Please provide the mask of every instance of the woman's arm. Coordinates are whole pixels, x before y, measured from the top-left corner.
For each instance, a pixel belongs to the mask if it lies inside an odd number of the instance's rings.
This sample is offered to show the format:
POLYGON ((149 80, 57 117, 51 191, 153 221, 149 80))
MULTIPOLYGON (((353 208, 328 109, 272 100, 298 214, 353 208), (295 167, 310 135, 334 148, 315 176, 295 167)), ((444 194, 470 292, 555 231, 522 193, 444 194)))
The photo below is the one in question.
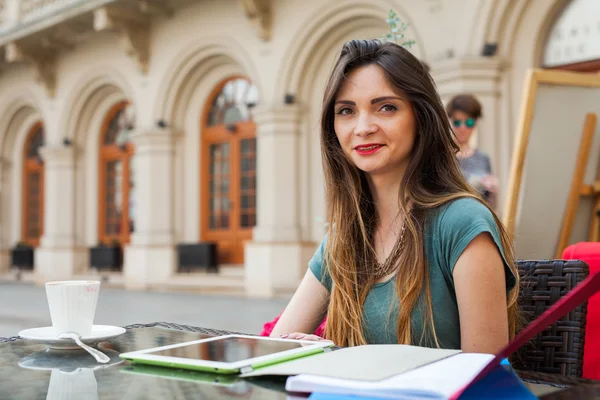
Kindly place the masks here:
POLYGON ((294 333, 291 338, 300 338, 298 332, 309 334, 315 331, 323 319, 326 313, 329 300, 329 292, 315 276, 309 268, 290 302, 280 317, 270 336, 273 337, 280 337, 281 335, 294 333))
POLYGON ((481 233, 470 242, 456 262, 453 273, 459 312, 461 336, 461 347, 464 352, 473 352, 494 354, 508 343, 509 337, 505 270, 503 260, 497 247, 489 233, 481 233))

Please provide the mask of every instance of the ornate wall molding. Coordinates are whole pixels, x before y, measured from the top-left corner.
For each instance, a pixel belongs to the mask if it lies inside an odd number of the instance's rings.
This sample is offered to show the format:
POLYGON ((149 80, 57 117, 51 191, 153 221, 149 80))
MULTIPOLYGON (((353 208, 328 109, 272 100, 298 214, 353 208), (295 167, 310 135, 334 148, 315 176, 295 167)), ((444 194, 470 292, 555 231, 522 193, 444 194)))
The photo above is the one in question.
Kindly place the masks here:
POLYGON ((54 97, 56 85, 56 64, 57 56, 61 49, 68 47, 67 45, 57 42, 41 42, 35 45, 28 45, 23 42, 11 42, 5 46, 5 61, 9 63, 22 63, 32 65, 35 71, 35 75, 36 81, 42 84, 46 90, 48 96, 54 97))
POLYGON ((264 41, 268 41, 271 39, 272 17, 272 0, 241 0, 241 3, 246 16, 257 29, 259 38, 264 41))
POLYGON ((126 10, 115 7, 103 7, 94 11, 94 30, 99 32, 106 31, 113 32, 117 35, 120 45, 123 49, 137 64, 142 73, 147 73, 150 54, 150 19, 148 15, 140 11, 130 10, 126 10))

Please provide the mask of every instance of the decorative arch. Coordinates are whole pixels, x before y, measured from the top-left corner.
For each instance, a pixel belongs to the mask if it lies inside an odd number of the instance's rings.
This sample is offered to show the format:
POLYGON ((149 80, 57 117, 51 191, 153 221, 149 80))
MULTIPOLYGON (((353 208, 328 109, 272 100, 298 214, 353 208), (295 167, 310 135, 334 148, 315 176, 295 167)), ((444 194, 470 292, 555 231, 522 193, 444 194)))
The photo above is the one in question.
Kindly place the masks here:
POLYGON ((23 238, 22 224, 23 220, 23 179, 24 149, 28 135, 35 123, 44 120, 40 110, 40 101, 35 91, 27 87, 22 87, 14 92, 20 95, 8 98, 0 106, 1 113, 0 118, 0 247, 5 249, 13 246, 23 238))
POLYGON ((182 112, 178 111, 182 105, 186 105, 191 95, 189 88, 196 86, 203 73, 226 66, 235 66, 252 80, 259 89, 259 93, 262 93, 262 87, 259 78, 259 74, 245 49, 232 39, 219 37, 217 38, 207 38, 199 42, 195 41, 178 54, 170 65, 167 71, 171 71, 160 84, 154 114, 165 120, 172 126, 180 126, 183 117, 182 112))
POLYGON ((201 150, 201 190, 203 194, 201 202, 201 236, 203 240, 217 243, 219 263, 240 265, 244 262, 244 241, 252 239, 252 229, 256 223, 256 127, 252 119, 250 109, 258 103, 258 91, 250 80, 242 76, 233 76, 222 81, 215 86, 206 103, 202 117, 201 150))
POLYGON ((100 240, 101 215, 100 186, 100 177, 101 137, 104 132, 102 128, 107 116, 115 105, 122 102, 130 102, 133 97, 133 90, 123 75, 113 68, 98 67, 84 73, 69 90, 70 96, 65 100, 64 107, 65 113, 61 115, 59 126, 68 141, 75 149, 75 229, 78 245, 89 247, 96 246, 100 240))
POLYGON ((43 234, 44 220, 44 164, 40 154, 40 150, 43 146, 45 141, 44 128, 42 122, 38 122, 31 127, 27 136, 23 150, 23 154, 22 205, 21 232, 21 241, 33 247, 37 247, 43 234))
POLYGON ((61 115, 59 126, 60 131, 65 132, 65 138, 81 146, 85 143, 87 134, 91 131, 89 124, 98 108, 102 106, 104 101, 115 94, 121 95, 123 98, 130 99, 134 98, 133 90, 125 76, 111 66, 105 66, 101 67, 97 67, 83 74, 69 91, 70 95, 66 100, 64 104, 64 108, 65 112, 61 115))
POLYGON ((174 228, 176 240, 183 242, 191 243, 203 240, 200 221, 203 219, 201 203, 204 193, 202 187, 203 156, 201 140, 204 136, 203 111, 208 103, 212 101, 210 97, 217 83, 235 76, 246 76, 258 87, 258 94, 262 93, 258 79, 259 75, 247 52, 233 40, 225 38, 208 38, 189 45, 175 57, 169 68, 169 72, 159 86, 158 94, 154 108, 157 119, 163 119, 174 134, 175 151, 174 174, 174 228))
POLYGON ((10 159, 15 150, 14 145, 17 136, 17 131, 21 128, 24 121, 33 115, 40 120, 44 119, 41 113, 41 102, 38 96, 34 92, 27 87, 16 88, 14 92, 19 94, 18 96, 10 97, 0 105, 0 110, 4 110, 0 116, 0 151, 2 159, 6 160, 10 159))
POLYGON ((105 116, 101 129, 99 148, 99 204, 99 229, 98 233, 99 241, 105 244, 112 244, 117 243, 122 246, 130 242, 130 233, 134 230, 133 218, 133 205, 132 158, 134 154, 133 145, 123 136, 124 128, 124 115, 128 102, 122 101, 115 104, 105 116))
POLYGON ((402 20, 411 26, 410 36, 415 39, 417 43, 413 48, 413 53, 422 60, 426 58, 423 42, 410 16, 401 5, 395 3, 389 4, 381 1, 365 0, 348 0, 334 5, 328 4, 317 11, 308 19, 310 23, 303 25, 301 30, 295 35, 296 39, 284 57, 284 63, 278 81, 275 98, 283 100, 285 96, 290 94, 300 98, 301 87, 304 81, 310 80, 307 76, 307 68, 316 63, 321 65, 325 60, 329 63, 328 67, 332 67, 334 61, 322 57, 331 51, 331 47, 352 32, 360 31, 366 28, 374 28, 378 30, 378 34, 372 38, 381 37, 388 29, 385 19, 390 7, 393 7, 402 20))
POLYGON ((467 54, 480 55, 486 46, 492 46, 493 50, 487 51, 501 53, 498 49, 500 45, 506 48, 503 39, 504 35, 515 31, 520 18, 524 8, 528 6, 528 0, 511 0, 505 1, 493 0, 486 2, 478 2, 476 15, 473 19, 474 23, 468 36, 469 40, 467 54))
POLYGON ((537 66, 541 65, 541 54, 543 46, 547 39, 552 25, 571 0, 555 0, 535 3, 528 0, 496 0, 484 3, 479 9, 470 36, 472 40, 469 46, 469 53, 480 55, 486 45, 491 45, 495 47, 493 54, 510 59, 514 53, 514 46, 517 42, 517 38, 523 35, 523 31, 527 31, 528 39, 533 40, 535 50, 531 53, 533 62, 537 66), (534 6, 536 15, 532 18, 529 14, 534 6))

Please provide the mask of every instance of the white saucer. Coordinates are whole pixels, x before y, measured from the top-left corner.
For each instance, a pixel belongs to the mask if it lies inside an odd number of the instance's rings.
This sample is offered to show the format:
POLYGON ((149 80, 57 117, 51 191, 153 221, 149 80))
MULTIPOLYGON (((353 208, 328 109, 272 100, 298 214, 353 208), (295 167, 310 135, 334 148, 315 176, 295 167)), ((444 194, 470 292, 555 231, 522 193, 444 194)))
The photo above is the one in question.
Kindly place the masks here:
MULTIPOLYGON (((58 339, 53 327, 49 326, 50 327, 44 327, 28 329, 19 332, 19 336, 25 339, 44 344, 51 348, 64 349, 79 349, 72 339, 58 339)), ((126 332, 124 328, 120 327, 103 325, 93 325, 90 337, 82 337, 82 342, 89 345, 93 345, 98 343, 118 336, 126 332)))

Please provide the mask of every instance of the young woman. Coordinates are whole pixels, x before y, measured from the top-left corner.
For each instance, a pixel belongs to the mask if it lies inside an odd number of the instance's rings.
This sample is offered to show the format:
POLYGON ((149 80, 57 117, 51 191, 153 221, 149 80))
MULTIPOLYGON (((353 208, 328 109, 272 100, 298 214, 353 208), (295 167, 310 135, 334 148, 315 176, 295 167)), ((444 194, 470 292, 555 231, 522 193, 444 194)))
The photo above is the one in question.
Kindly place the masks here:
POLYGON ((473 95, 467 94, 462 94, 452 98, 448 103, 446 109, 448 117, 451 119, 455 134, 455 138, 460 150, 457 154, 460 167, 467 181, 494 207, 497 201, 498 187, 498 182, 497 177, 493 176, 490 161, 488 155, 481 150, 471 147, 469 141, 475 130, 478 122, 482 115, 482 107, 480 103, 473 95))
POLYGON ((430 75, 411 53, 396 44, 374 40, 354 40, 345 44, 325 90, 322 113, 321 145, 328 205, 329 232, 309 263, 309 268, 298 289, 272 331, 271 336, 320 340, 312 333, 327 314, 325 337, 341 347, 375 343, 396 343, 459 349, 464 351, 493 353, 506 344, 516 328, 517 275, 510 241, 496 216, 466 182, 458 166, 452 130, 430 75))

